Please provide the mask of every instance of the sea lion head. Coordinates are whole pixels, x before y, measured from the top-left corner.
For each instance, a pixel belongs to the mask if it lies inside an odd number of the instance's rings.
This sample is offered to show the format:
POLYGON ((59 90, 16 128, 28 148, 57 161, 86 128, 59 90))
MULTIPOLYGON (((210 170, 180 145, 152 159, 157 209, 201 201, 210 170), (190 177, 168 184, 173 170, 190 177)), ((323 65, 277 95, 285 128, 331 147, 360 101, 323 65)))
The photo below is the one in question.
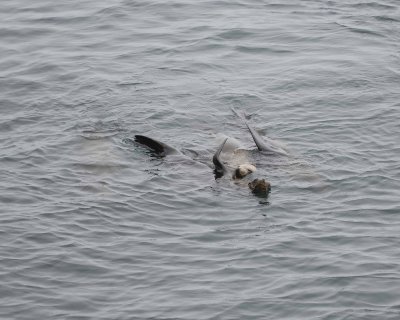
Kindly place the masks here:
POLYGON ((271 189, 271 186, 269 182, 264 179, 254 179, 252 182, 248 183, 248 185, 250 189, 253 193, 254 194, 258 196, 265 197, 268 195, 271 189))
POLYGON ((256 167, 254 165, 248 164, 240 164, 235 170, 233 175, 233 179, 241 179, 251 173, 255 171, 256 171, 256 167))

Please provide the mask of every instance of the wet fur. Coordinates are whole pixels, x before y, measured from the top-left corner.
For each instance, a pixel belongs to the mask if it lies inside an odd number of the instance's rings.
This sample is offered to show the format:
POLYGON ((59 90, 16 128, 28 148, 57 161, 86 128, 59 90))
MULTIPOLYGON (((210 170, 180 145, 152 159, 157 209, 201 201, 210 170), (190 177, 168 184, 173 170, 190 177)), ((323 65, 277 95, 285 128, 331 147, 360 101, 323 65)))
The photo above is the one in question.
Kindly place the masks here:
POLYGON ((136 142, 147 147, 156 154, 163 157, 170 154, 179 154, 180 152, 173 148, 167 145, 166 144, 153 139, 146 136, 140 135, 135 135, 135 142, 136 142))

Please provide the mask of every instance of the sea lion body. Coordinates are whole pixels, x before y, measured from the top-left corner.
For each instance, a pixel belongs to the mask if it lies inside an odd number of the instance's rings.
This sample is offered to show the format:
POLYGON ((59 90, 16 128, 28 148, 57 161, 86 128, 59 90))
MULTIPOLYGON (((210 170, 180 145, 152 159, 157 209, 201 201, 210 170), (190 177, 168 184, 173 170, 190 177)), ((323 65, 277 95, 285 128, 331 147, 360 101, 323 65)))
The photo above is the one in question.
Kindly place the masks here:
MULTIPOLYGON (((235 139, 225 137, 212 158, 214 169, 215 180, 227 176, 234 180, 240 180, 255 172, 256 168, 254 164, 250 163, 247 151, 240 148, 240 143, 235 139)), ((259 151, 269 153, 273 153, 283 155, 289 155, 279 144, 268 138, 262 138, 258 132, 246 121, 245 117, 241 115, 233 109, 234 113, 240 117, 244 122, 251 135, 256 146, 259 151)), ((154 139, 141 135, 135 135, 136 142, 147 147, 157 155, 164 157, 168 155, 185 155, 176 149, 154 139)), ((258 196, 266 196, 270 192, 271 186, 269 182, 264 179, 255 179, 248 183, 248 186, 253 193, 258 196)))

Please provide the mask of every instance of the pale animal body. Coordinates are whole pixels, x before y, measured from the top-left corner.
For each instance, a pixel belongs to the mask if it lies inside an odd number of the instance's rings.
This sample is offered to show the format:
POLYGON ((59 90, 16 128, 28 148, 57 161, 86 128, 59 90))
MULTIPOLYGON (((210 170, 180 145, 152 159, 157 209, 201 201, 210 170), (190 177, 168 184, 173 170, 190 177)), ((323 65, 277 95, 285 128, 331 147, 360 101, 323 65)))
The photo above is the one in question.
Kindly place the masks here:
MULTIPOLYGON (((249 159, 247 151, 240 148, 240 144, 236 139, 225 137, 217 150, 213 156, 212 161, 214 165, 214 173, 216 180, 225 176, 235 181, 243 179, 257 171, 256 167, 249 159)), ((285 150, 273 141, 267 138, 263 139, 260 135, 243 117, 233 110, 245 123, 259 151, 267 153, 274 153, 282 155, 288 155, 285 150)), ((158 155, 163 157, 169 155, 180 155, 185 156, 182 152, 164 143, 143 135, 135 135, 136 142, 147 147, 158 155)), ((270 183, 264 179, 254 179, 248 183, 248 186, 253 193, 259 196, 267 196, 270 190, 270 183)))

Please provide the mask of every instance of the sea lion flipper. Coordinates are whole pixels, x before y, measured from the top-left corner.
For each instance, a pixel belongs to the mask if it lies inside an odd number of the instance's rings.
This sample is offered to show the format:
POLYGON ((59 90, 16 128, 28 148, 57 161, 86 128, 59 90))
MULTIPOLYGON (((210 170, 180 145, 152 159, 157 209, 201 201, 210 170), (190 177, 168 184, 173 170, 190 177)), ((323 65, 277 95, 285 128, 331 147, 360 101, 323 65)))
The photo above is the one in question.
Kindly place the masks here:
POLYGON ((246 113, 237 111, 235 108, 231 108, 232 112, 239 118, 243 121, 250 133, 258 149, 258 150, 262 151, 275 153, 288 156, 288 153, 275 142, 270 139, 266 138, 262 138, 260 135, 247 121, 250 118, 246 113))
POLYGON ((165 155, 179 153, 177 150, 167 145, 166 144, 153 139, 142 135, 135 135, 135 141, 147 147, 152 150, 152 151, 158 155, 163 156, 167 156, 165 155))
POLYGON ((246 125, 251 134, 254 141, 259 151, 271 152, 277 154, 288 156, 288 152, 282 148, 279 144, 271 139, 267 138, 263 138, 248 122, 245 122, 246 125))
POLYGON ((217 179, 223 176, 226 171, 227 171, 225 166, 220 159, 220 154, 228 138, 226 138, 215 153, 213 157, 213 163, 215 167, 214 172, 216 180, 217 179))
POLYGON ((262 138, 256 130, 245 121, 245 123, 258 149, 258 150, 263 151, 268 151, 265 149, 267 149, 262 138))
POLYGON ((250 132, 255 143, 257 147, 260 151, 267 151, 268 149, 265 145, 265 144, 262 138, 258 133, 246 120, 246 114, 242 111, 239 112, 239 111, 233 108, 231 108, 231 109, 235 115, 241 119, 247 127, 250 132))

